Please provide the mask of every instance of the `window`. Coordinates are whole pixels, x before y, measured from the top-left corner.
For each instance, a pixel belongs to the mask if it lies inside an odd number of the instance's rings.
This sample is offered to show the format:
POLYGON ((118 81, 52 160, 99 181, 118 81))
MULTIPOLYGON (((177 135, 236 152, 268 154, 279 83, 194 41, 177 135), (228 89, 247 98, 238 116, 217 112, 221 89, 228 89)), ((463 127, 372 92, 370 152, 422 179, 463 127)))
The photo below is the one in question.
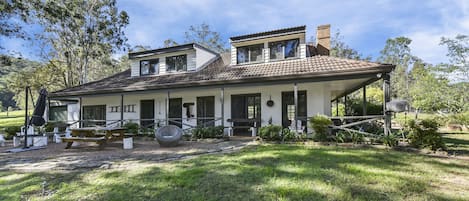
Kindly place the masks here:
POLYGON ((263 56, 262 52, 263 48, 263 44, 258 44, 256 45, 255 45, 240 47, 237 48, 237 62, 238 64, 254 62, 259 62, 263 61, 263 56))
POLYGON ((274 60, 290 58, 298 57, 298 51, 299 39, 292 39, 294 40, 289 40, 274 42, 269 43, 270 53, 270 59, 274 60))
POLYGON ((83 121, 84 119, 83 126, 86 127, 94 126, 98 125, 102 126, 106 125, 106 105, 93 105, 91 106, 83 106, 83 121))
POLYGON ((166 63, 167 69, 166 67, 167 72, 175 72, 186 71, 187 69, 187 56, 185 55, 177 55, 179 56, 174 56, 166 57, 166 63))
POLYGON ((63 122, 67 121, 67 106, 51 106, 49 109, 49 120, 52 121, 63 121, 63 122))
POLYGON ((140 75, 145 75, 158 74, 159 72, 159 59, 155 59, 151 60, 144 60, 140 61, 140 75))

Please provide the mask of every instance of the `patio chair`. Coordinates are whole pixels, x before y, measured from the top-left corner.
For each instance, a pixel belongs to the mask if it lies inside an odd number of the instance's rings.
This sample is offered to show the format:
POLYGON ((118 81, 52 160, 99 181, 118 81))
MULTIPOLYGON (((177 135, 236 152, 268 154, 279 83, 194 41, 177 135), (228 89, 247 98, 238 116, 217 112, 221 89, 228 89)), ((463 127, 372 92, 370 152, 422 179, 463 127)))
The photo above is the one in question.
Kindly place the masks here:
POLYGON ((297 125, 295 125, 295 120, 290 121, 292 122, 290 126, 288 128, 291 130, 289 131, 293 131, 297 133, 298 134, 303 134, 304 130, 304 128, 306 127, 302 126, 302 121, 300 120, 296 120, 297 124, 297 125), (296 127, 294 126, 298 126, 296 127))
POLYGON ((184 132, 182 129, 177 126, 173 125, 167 125, 161 127, 156 130, 155 136, 160 146, 164 147, 168 147, 177 146, 182 137, 182 136, 184 132))

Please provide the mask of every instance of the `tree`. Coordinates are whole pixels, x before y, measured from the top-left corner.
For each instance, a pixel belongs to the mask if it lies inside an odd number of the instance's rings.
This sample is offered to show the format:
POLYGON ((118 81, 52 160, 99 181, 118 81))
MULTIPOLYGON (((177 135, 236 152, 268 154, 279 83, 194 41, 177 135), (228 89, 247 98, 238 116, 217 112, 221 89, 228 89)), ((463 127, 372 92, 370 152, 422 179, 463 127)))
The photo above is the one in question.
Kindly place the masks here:
POLYGON ((379 62, 392 64, 397 65, 395 69, 391 74, 391 83, 392 85, 391 96, 409 100, 410 98, 408 91, 409 91, 409 80, 407 71, 409 67, 417 58, 412 56, 410 46, 412 40, 408 38, 404 37, 395 37, 387 40, 384 48, 380 51, 381 55, 378 59, 379 62))
POLYGON ((409 94, 412 100, 412 107, 416 108, 417 111, 423 110, 426 111, 435 111, 440 110, 445 107, 444 100, 444 89, 447 84, 447 80, 443 79, 438 79, 431 70, 431 65, 429 65, 419 61, 414 64, 412 69, 410 73, 412 78, 412 82, 411 86, 409 90, 409 94))
POLYGON ((118 51, 127 49, 126 38, 123 30, 128 23, 128 14, 124 11, 119 11, 114 0, 79 0, 69 1, 65 0, 51 1, 44 1, 36 0, 29 4, 31 8, 35 11, 38 23, 44 28, 44 32, 40 37, 52 50, 44 55, 52 66, 59 72, 63 72, 61 81, 65 87, 69 87, 85 83, 89 80, 98 79, 108 75, 105 69, 111 65, 110 56, 118 51))
MULTIPOLYGON (((197 43, 213 50, 220 53, 228 50, 225 45, 219 33, 211 30, 209 24, 203 23, 199 25, 191 25, 187 31, 185 31, 185 39, 184 43, 197 43)), ((164 47, 169 47, 179 45, 178 42, 170 38, 169 38, 164 41, 164 47)))
POLYGON ((454 39, 442 37, 441 40, 440 45, 446 45, 448 50, 447 56, 449 57, 450 64, 442 65, 440 69, 442 72, 449 73, 453 75, 453 79, 456 81, 469 82, 469 60, 468 62, 469 54, 469 36, 465 35, 458 34, 454 39))
POLYGON ((177 42, 172 39, 167 39, 164 41, 164 45, 165 49, 166 47, 170 47, 179 45, 177 42))
POLYGON ((331 48, 330 55, 333 56, 341 58, 353 59, 360 60, 364 60, 368 61, 371 60, 371 56, 363 57, 363 55, 354 49, 350 47, 344 42, 343 41, 343 36, 340 35, 340 30, 337 30, 337 31, 334 36, 331 40, 331 48))
MULTIPOLYGON (((34 98, 38 97, 38 92, 41 88, 45 88, 49 91, 54 91, 64 87, 61 83, 61 77, 55 75, 63 73, 64 72, 58 72, 54 65, 49 64, 45 64, 37 63, 37 64, 26 68, 20 71, 15 72, 8 76, 7 81, 7 87, 15 94, 14 98, 17 107, 24 108, 25 104, 25 97, 24 90, 26 86, 30 87, 34 98)), ((33 106, 32 102, 31 101, 29 105, 31 109, 33 106)))
MULTIPOLYGON (((0 3, 0 36, 22 38, 26 39, 27 35, 22 29, 22 23, 27 23, 30 12, 26 4, 23 0, 2 0, 0 3), (11 20, 13 19, 20 19, 18 20, 11 20)), ((0 43, 0 49, 2 48, 0 43)))

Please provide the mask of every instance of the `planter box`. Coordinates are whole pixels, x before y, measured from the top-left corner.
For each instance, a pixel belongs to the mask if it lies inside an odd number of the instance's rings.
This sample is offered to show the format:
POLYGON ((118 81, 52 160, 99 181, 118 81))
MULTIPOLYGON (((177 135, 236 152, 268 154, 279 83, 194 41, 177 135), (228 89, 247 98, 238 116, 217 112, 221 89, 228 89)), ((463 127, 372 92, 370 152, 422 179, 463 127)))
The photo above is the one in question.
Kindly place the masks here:
POLYGON ((127 138, 124 138, 123 141, 123 149, 133 149, 133 138, 131 137, 127 138))
POLYGON ((43 146, 47 146, 48 140, 47 136, 37 136, 33 137, 33 146, 41 147, 43 146))

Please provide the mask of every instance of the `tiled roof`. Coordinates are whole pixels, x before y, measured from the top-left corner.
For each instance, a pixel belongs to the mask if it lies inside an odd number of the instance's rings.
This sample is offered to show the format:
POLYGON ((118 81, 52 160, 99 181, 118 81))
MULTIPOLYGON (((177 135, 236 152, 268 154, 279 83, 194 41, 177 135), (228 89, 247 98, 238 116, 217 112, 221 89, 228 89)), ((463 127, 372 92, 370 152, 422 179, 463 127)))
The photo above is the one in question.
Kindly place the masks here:
POLYGON ((281 34, 293 32, 303 32, 306 30, 306 26, 302 25, 304 26, 301 26, 286 28, 268 31, 250 34, 232 37, 230 38, 233 42, 246 39, 255 38, 266 36, 281 34))
POLYGON ((393 65, 363 61, 344 59, 328 56, 315 56, 306 58, 264 63, 230 66, 229 63, 230 54, 224 54, 206 67, 196 72, 159 75, 155 76, 130 77, 130 70, 125 71, 101 80, 70 88, 54 92, 50 95, 53 97, 59 97, 83 95, 101 93, 115 93, 131 91, 153 90, 200 86, 227 85, 227 84, 248 83, 275 81, 292 81, 302 79, 324 78, 385 72, 389 72, 393 69, 393 65))

